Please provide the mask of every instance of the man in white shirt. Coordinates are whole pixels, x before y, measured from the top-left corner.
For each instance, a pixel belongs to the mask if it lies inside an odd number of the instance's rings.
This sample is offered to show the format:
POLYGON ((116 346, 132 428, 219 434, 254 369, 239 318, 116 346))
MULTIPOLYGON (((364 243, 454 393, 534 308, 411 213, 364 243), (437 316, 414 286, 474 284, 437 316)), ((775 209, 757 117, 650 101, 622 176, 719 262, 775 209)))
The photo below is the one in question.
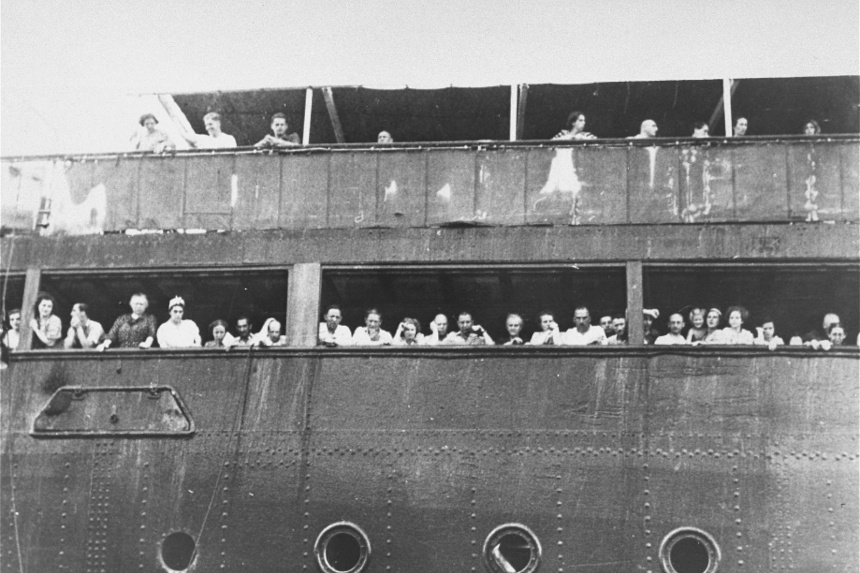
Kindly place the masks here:
POLYGON ((681 333, 685 324, 682 314, 675 313, 670 316, 668 321, 669 333, 656 338, 655 345, 684 345, 688 344, 687 340, 681 333))
POLYGON ((657 136, 658 128, 656 122, 650 119, 645 119, 641 124, 640 129, 640 133, 634 136, 628 137, 628 139, 644 139, 653 138, 657 136))
POLYGON ((594 326, 590 324, 591 319, 589 310, 585 306, 576 308, 573 317, 574 327, 566 331, 562 337, 562 345, 582 346, 591 345, 606 345, 606 336, 604 330, 599 326, 594 326))
POLYGON ((71 322, 64 343, 66 349, 76 348, 83 349, 94 349, 97 345, 101 343, 105 336, 105 332, 101 324, 88 318, 88 311, 89 307, 84 303, 77 303, 73 305, 71 313, 71 322))
POLYGON ((352 344, 352 333, 348 327, 340 324, 342 319, 342 313, 340 309, 337 305, 330 305, 326 310, 324 317, 324 322, 319 323, 318 340, 318 344, 326 347, 349 346, 352 344))
POLYGON ((446 315, 439 313, 429 325, 431 331, 430 335, 424 337, 421 343, 425 345, 438 345, 442 343, 448 334, 448 320, 446 315))
POLYGON ((209 149, 232 148, 237 146, 236 140, 233 136, 226 134, 221 131, 221 116, 216 112, 209 112, 203 118, 205 127, 208 135, 202 135, 194 133, 181 132, 184 138, 193 146, 198 149, 209 149))
POLYGON ((465 311, 458 314, 458 323, 459 331, 449 333, 443 341, 444 344, 455 345, 494 345, 495 343, 483 327, 479 325, 474 325, 471 313, 465 311))

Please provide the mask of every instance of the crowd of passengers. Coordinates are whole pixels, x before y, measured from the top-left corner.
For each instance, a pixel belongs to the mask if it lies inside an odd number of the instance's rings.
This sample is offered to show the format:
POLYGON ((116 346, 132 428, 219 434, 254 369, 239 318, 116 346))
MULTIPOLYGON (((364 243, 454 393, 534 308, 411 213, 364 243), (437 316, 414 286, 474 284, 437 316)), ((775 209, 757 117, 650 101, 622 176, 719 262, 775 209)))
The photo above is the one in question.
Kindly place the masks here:
MULTIPOLYGON (((55 301, 49 293, 39 293, 30 324, 33 335, 32 348, 105 350, 109 348, 165 348, 191 348, 274 347, 287 345, 281 322, 269 317, 256 333, 248 316, 237 317, 232 334, 227 322, 219 318, 208 325, 209 340, 203 344, 199 327, 194 321, 184 318, 185 300, 177 295, 168 304, 170 319, 158 326, 154 316, 148 312, 149 301, 145 293, 134 293, 129 302, 131 312, 117 317, 109 331, 89 316, 89 306, 85 303, 74 303, 68 327, 64 332, 61 318, 54 314, 55 301)), ((578 306, 573 313, 573 327, 562 333, 552 311, 541 311, 537 317, 537 329, 528 339, 522 334, 525 322, 521 314, 510 313, 505 320, 505 338, 495 341, 467 310, 457 315, 456 329, 450 328, 446 314, 437 314, 429 323, 429 333, 423 333, 420 321, 410 316, 401 320, 393 334, 382 328, 384 318, 377 308, 368 309, 365 314, 365 324, 352 330, 341 323, 343 316, 340 308, 334 305, 327 307, 318 329, 318 344, 323 347, 440 345, 463 346, 483 345, 526 346, 628 345, 628 325, 625 315, 601 316, 598 325, 593 325, 589 308, 578 306)), ((753 331, 749 329, 749 312, 741 306, 730 306, 724 314, 719 308, 694 308, 685 315, 673 312, 668 319, 668 332, 662 335, 653 325, 660 315, 659 309, 643 309, 644 343, 654 345, 758 345, 773 349, 786 343, 777 335, 774 320, 764 317, 753 331)), ((789 345, 825 350, 845 344, 846 334, 838 315, 827 312, 820 328, 789 338, 789 345)), ((16 308, 8 313, 1 340, 5 351, 18 349, 20 341, 21 310, 16 308)))
MULTIPOLYGON (((234 136, 224 133, 221 129, 221 115, 216 112, 209 112, 203 118, 206 134, 197 134, 180 127, 180 133, 190 146, 197 149, 219 149, 238 147, 234 136)), ((140 128, 131 138, 133 147, 136 151, 161 153, 176 150, 176 144, 167 133, 157 127, 158 121, 154 114, 148 113, 141 116, 139 120, 140 128)), ((271 117, 270 130, 262 139, 253 145, 259 148, 287 148, 300 145, 300 139, 297 133, 290 132, 285 113, 278 112, 271 117)), ((562 130, 551 139, 558 140, 571 140, 596 139, 598 136, 586 131, 586 114, 581 111, 573 111, 569 115, 562 130)), ((651 119, 646 119, 641 123, 639 133, 628 137, 628 139, 644 139, 657 137, 658 129, 657 123, 651 119)), ((698 138, 709 138, 709 127, 706 122, 698 121, 692 125, 689 137, 698 138)), ((733 128, 733 137, 743 137, 747 135, 749 120, 745 117, 738 117, 733 128)), ((822 134, 817 120, 810 119, 803 123, 802 134, 812 136, 822 134)), ((377 144, 393 144, 395 139, 388 130, 379 131, 377 138, 377 144)))

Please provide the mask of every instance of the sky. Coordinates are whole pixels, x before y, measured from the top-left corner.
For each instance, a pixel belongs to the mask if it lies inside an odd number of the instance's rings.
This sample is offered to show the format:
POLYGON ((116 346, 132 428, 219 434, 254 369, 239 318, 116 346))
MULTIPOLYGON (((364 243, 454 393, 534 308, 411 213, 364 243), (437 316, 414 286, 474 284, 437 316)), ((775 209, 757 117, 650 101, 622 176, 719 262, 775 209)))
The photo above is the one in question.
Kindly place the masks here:
POLYGON ((856 0, 532 0, 438 0, 432 3, 403 0, 333 1, 203 0, 148 0, 144 2, 105 2, 101 0, 17 0, 3 3, 0 14, 0 148, 2 155, 107 151, 125 143, 151 100, 136 94, 171 93, 331 85, 362 85, 370 87, 404 87, 481 86, 518 83, 580 83, 603 81, 850 75, 860 74, 860 6, 856 0))

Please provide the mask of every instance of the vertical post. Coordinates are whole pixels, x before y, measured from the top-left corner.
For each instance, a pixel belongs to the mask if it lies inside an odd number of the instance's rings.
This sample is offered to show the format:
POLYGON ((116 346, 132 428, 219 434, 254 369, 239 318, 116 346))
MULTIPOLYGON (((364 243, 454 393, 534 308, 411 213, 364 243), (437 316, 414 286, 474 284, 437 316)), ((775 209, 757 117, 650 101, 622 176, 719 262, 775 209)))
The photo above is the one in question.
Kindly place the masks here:
POLYGON ((732 102, 732 88, 733 80, 724 77, 723 82, 723 103, 725 127, 725 133, 727 137, 733 136, 732 102))
POLYGON ((301 263, 293 266, 289 273, 287 300, 287 311, 285 332, 287 345, 294 347, 316 347, 317 340, 321 295, 321 263, 301 263))
POLYGON ((302 141, 303 145, 309 145, 309 139, 311 123, 311 119, 313 96, 313 88, 309 87, 306 90, 305 106, 304 111, 304 119, 302 141))
POLYGON ((644 341, 643 308, 643 268, 642 261, 627 261, 626 266, 627 298, 627 311, 628 345, 642 345, 644 341))
POLYGON ((518 102, 517 104, 518 96, 518 88, 516 84, 511 84, 510 100, 509 141, 517 141, 518 102))
POLYGON ((41 273, 41 269, 37 267, 30 267, 26 271, 21 313, 20 341, 17 350, 22 351, 27 351, 32 349, 32 330, 30 326, 31 319, 34 318, 34 308, 38 294, 40 290, 41 273))

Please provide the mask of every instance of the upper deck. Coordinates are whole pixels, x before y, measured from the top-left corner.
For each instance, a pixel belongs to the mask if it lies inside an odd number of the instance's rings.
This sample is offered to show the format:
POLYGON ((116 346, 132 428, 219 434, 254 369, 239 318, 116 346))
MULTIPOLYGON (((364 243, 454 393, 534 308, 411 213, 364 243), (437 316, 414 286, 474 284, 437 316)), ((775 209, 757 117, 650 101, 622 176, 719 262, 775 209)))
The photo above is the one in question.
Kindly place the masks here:
POLYGON ((428 144, 362 145, 330 145, 275 152, 241 148, 226 151, 182 152, 164 155, 126 154, 3 160, 3 227, 18 232, 39 229, 41 234, 86 234, 146 230, 204 229, 213 230, 420 228, 471 225, 500 226, 545 226, 775 223, 860 220, 859 170, 860 135, 813 137, 616 140, 593 140, 577 142, 459 142, 428 144))

